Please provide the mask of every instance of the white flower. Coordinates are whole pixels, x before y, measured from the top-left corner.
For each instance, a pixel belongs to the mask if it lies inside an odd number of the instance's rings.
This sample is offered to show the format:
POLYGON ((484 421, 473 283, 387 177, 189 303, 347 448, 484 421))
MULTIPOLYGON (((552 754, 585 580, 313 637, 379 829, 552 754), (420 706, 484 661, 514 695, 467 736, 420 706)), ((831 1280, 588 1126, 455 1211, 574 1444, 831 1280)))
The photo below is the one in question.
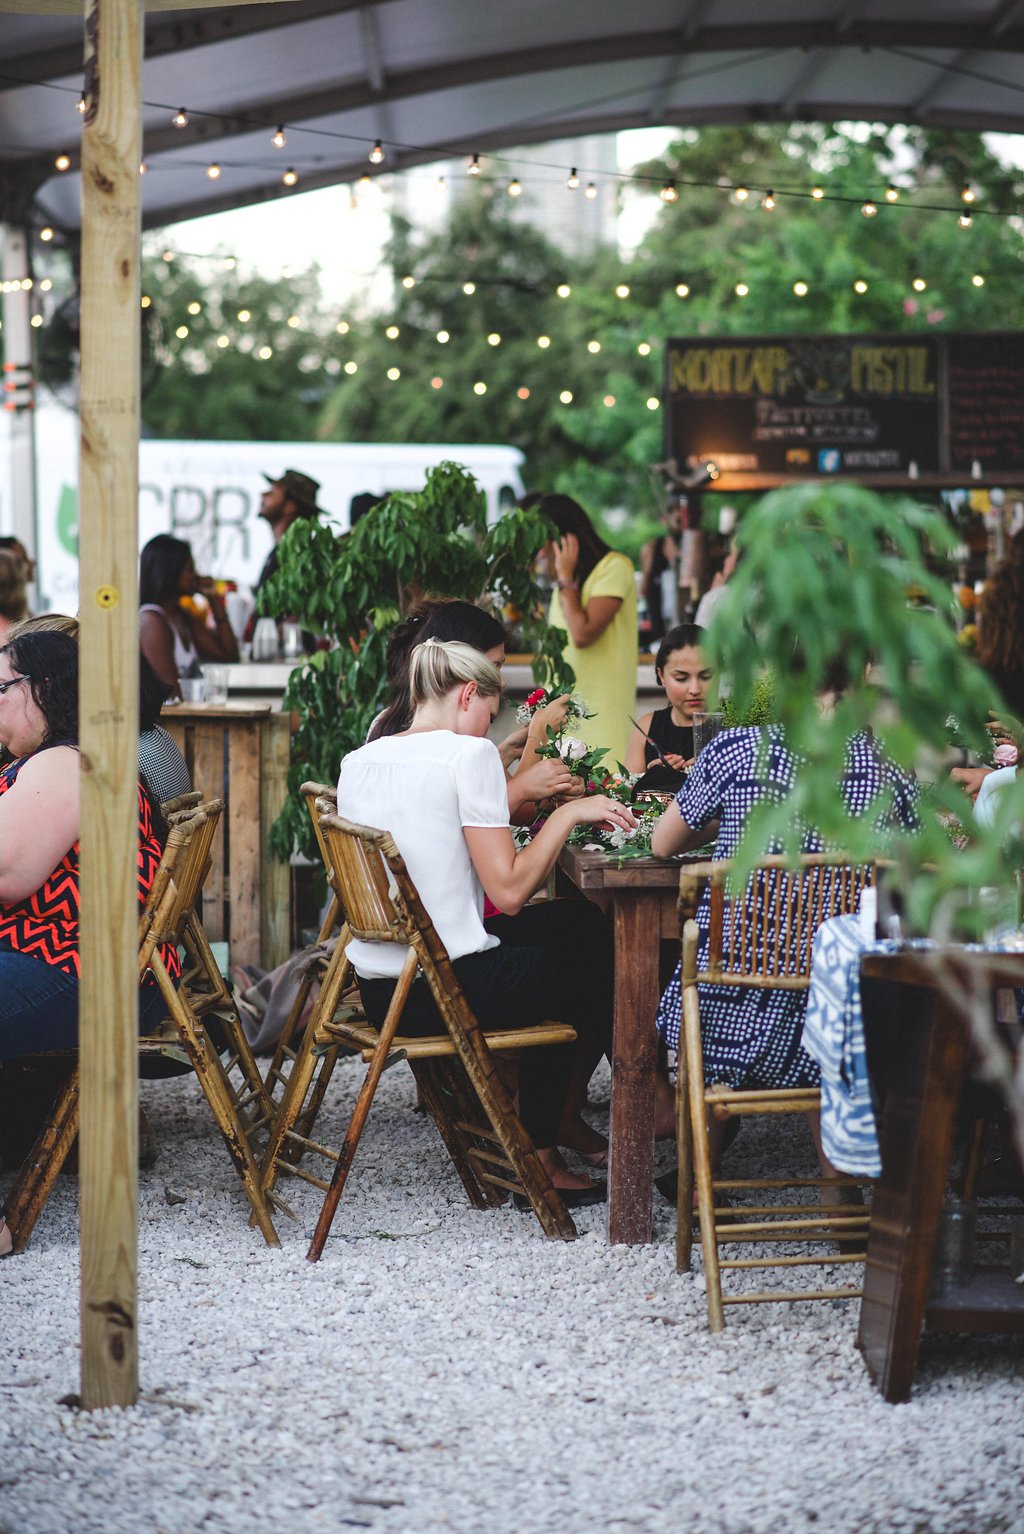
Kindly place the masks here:
POLYGON ((617 828, 608 835, 608 845, 613 848, 620 848, 631 842, 636 834, 635 829, 617 828))
POLYGON ((582 741, 574 737, 568 736, 559 739, 558 746, 559 753, 565 761, 570 762, 578 760, 585 756, 590 748, 582 741))

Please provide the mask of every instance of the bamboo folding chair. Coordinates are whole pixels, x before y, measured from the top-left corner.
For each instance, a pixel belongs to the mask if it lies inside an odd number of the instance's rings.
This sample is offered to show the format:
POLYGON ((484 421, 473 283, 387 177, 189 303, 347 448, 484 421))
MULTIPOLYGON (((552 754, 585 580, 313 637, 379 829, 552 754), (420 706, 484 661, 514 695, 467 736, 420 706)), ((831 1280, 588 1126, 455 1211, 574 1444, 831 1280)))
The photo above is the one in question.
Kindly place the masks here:
MULTIPOLYGON (((195 1071, 249 1199, 255 1220, 269 1246, 279 1244, 261 1186, 254 1140, 260 1129, 269 1127, 270 1110, 263 1083, 245 1039, 231 997, 216 963, 194 907, 210 864, 210 847, 223 806, 222 800, 172 813, 167 841, 149 895, 139 919, 138 973, 140 984, 147 971, 151 971, 167 1009, 168 1019, 156 1033, 139 1038, 140 1055, 170 1054, 187 1061, 195 1071), (178 986, 171 980, 159 950, 165 943, 177 946, 182 954, 182 976, 178 986), (207 1030, 207 1020, 216 1018, 227 1044, 223 1059, 207 1030), (241 1086, 234 1085, 233 1075, 241 1078, 241 1086)), ((16 1252, 24 1248, 79 1129, 79 1079, 77 1055, 70 1055, 68 1073, 36 1143, 23 1165, 8 1203, 7 1214, 16 1252)))
POLYGON ((744 889, 733 895, 727 886, 732 865, 728 860, 692 865, 682 871, 679 904, 685 919, 682 954, 682 1044, 678 1061, 676 1107, 679 1160, 676 1245, 676 1271, 690 1271, 695 1177, 710 1331, 724 1328, 724 1305, 858 1297, 862 1290, 850 1287, 722 1293, 722 1272, 863 1262, 869 1214, 863 1206, 840 1204, 827 1214, 821 1205, 751 1203, 715 1208, 715 1196, 798 1188, 843 1189, 859 1186, 854 1178, 797 1177, 729 1179, 713 1177, 708 1136, 709 1115, 720 1121, 737 1115, 813 1113, 821 1108, 818 1088, 735 1090, 720 1084, 705 1086, 698 985, 807 990, 813 935, 826 918, 856 911, 862 890, 874 880, 874 867, 823 854, 803 856, 794 868, 779 856, 758 862, 744 889), (720 1258, 719 1247, 740 1243, 830 1243, 841 1237, 840 1253, 720 1258), (706 968, 698 969, 699 931, 694 917, 701 888, 710 883, 709 939, 706 968))
POLYGON ((325 1190, 325 1198, 307 1255, 312 1262, 321 1256, 381 1075, 392 1063, 408 1060, 427 1110, 436 1125, 472 1205, 481 1209, 502 1203, 508 1192, 525 1195, 547 1236, 567 1240, 577 1235, 572 1219, 544 1169, 495 1069, 492 1051, 570 1043, 576 1031, 563 1023, 545 1023, 519 1030, 484 1031, 467 1004, 447 954, 420 899, 394 841, 387 833, 357 825, 328 812, 319 817, 326 858, 352 936, 368 941, 399 945, 409 950, 387 1015, 379 1032, 356 1011, 339 1006, 352 974, 341 940, 337 943, 275 1121, 263 1167, 265 1189, 270 1191, 279 1172, 297 1176, 325 1190), (368 1067, 339 1153, 295 1133, 316 1057, 342 1051, 357 1051, 368 1067), (419 973, 429 987, 444 1023, 445 1033, 427 1037, 400 1034, 399 1025, 409 991, 419 973), (335 1163, 330 1183, 284 1158, 285 1147, 297 1138, 302 1149, 316 1151, 335 1163))

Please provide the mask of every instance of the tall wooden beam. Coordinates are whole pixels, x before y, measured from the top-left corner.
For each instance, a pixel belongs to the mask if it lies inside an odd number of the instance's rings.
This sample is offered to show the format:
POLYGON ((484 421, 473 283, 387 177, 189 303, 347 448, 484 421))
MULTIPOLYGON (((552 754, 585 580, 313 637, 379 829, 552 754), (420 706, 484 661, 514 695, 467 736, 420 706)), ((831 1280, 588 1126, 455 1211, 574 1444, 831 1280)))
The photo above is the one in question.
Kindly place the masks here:
POLYGON ((134 1404, 138 1393, 137 1314, 137 985, 136 981, 138 708, 137 523, 139 403, 140 100, 142 0, 86 0, 86 107, 82 145, 81 435, 79 484, 81 661, 81 980, 80 1011, 81 1400, 88 1408, 134 1404))

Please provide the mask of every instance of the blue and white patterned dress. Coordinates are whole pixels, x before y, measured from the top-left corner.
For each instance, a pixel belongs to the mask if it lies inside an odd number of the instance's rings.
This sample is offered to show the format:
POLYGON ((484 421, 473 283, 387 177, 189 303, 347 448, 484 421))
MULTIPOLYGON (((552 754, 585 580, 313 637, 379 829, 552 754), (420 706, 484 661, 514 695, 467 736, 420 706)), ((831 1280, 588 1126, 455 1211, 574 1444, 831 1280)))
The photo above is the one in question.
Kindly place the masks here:
MULTIPOLYGON (((699 991, 702 1039, 706 1080, 741 1089, 782 1088, 818 1084, 818 1067, 800 1046, 807 992, 701 984, 699 991)), ((720 821, 714 859, 726 859, 734 854, 752 808, 763 801, 783 802, 792 790, 797 761, 785 746, 780 729, 774 727, 766 733, 756 728, 729 729, 714 737, 704 749, 675 801, 684 822, 695 829, 720 821)), ((916 825, 917 783, 886 760, 868 736, 858 735, 849 740, 841 788, 851 817, 862 815, 885 786, 892 790, 892 805, 885 822, 888 827, 916 825)), ((678 966, 659 1004, 657 1030, 670 1049, 678 1049, 681 1014, 680 970, 678 966)), ((707 961, 710 891, 706 888, 696 917, 700 929, 699 966, 707 961)), ((805 845, 807 852, 821 850, 821 842, 809 834, 805 845)))

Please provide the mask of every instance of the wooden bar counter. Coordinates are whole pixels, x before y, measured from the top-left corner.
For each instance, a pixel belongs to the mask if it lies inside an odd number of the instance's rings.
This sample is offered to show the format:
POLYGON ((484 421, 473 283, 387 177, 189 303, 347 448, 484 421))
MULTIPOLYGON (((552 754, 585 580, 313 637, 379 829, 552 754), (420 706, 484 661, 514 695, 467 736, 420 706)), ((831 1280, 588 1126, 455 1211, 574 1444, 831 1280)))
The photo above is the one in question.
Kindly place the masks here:
POLYGON ((274 710, 269 704, 230 703, 224 704, 172 704, 164 708, 161 720, 186 757, 194 787, 206 797, 225 799, 226 811, 213 850, 213 865, 204 891, 203 922, 211 941, 227 941, 231 963, 256 964, 269 970, 286 960, 290 950, 290 866, 271 857, 268 842, 270 829, 285 803, 290 752, 290 716, 274 710))

